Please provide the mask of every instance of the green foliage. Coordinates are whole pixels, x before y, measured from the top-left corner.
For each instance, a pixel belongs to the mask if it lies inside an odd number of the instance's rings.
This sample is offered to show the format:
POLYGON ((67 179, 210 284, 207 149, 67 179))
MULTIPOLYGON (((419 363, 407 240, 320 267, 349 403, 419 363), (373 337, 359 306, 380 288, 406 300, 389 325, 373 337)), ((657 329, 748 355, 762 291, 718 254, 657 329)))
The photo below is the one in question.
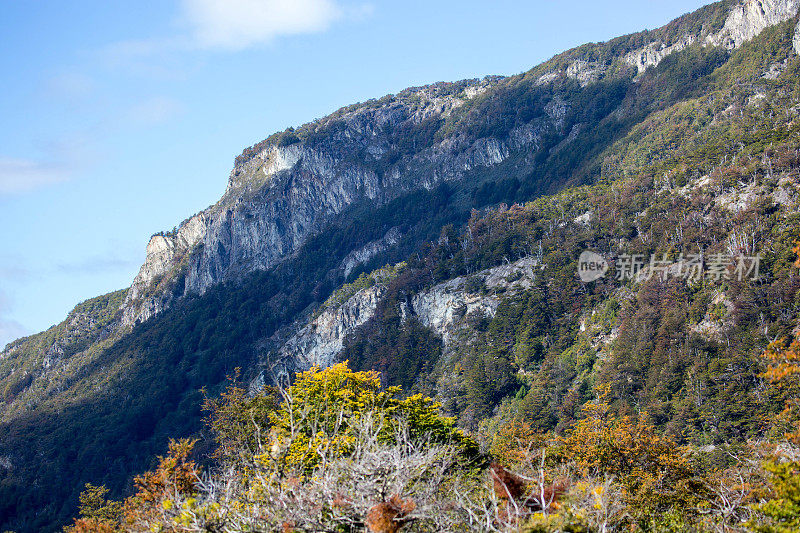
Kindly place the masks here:
POLYGON ((521 531, 525 533, 550 533, 554 532, 573 533, 588 533, 592 531, 588 525, 582 517, 575 516, 568 512, 544 516, 543 514, 537 514, 527 521, 521 531))
POLYGON ((279 408, 279 394, 277 389, 268 387, 253 396, 249 395, 247 390, 238 386, 235 377, 219 397, 214 398, 206 396, 202 409, 208 413, 205 422, 213 434, 217 445, 212 458, 225 465, 246 464, 259 450, 260 445, 266 437, 265 431, 269 426, 269 416, 279 408))
POLYGON ((119 308, 128 293, 126 289, 99 296, 78 304, 69 314, 65 321, 41 333, 20 339, 9 344, 0 360, 0 380, 6 383, 0 385, 0 420, 16 412, 21 402, 13 403, 17 396, 28 388, 47 365, 48 358, 51 364, 76 358, 80 361, 93 358, 103 348, 96 345, 103 340, 104 332, 118 316, 119 308))
POLYGON ((114 501, 110 501, 105 497, 109 490, 104 486, 97 486, 87 483, 84 490, 80 495, 79 513, 81 518, 90 519, 95 519, 104 522, 117 522, 121 519, 122 507, 121 502, 114 501))
POLYGON ((800 464, 796 462, 784 462, 770 461, 766 463, 765 468, 772 476, 771 480, 774 492, 773 498, 754 507, 765 518, 765 522, 757 522, 753 524, 753 529, 758 532, 769 533, 787 533, 800 530, 800 464))
POLYGON ((452 444, 469 457, 477 454, 477 444, 454 426, 454 419, 441 416, 435 402, 418 394, 401 399, 399 386, 382 389, 378 373, 373 371, 357 372, 349 371, 346 361, 323 370, 315 368, 298 374, 295 383, 287 389, 284 395, 286 400, 279 409, 270 415, 275 444, 269 456, 262 456, 265 461, 277 460, 288 467, 310 472, 323 461, 349 454, 355 445, 355 430, 362 422, 362 417, 371 416, 379 429, 378 440, 388 442, 397 437, 400 423, 412 440, 426 439, 433 443, 452 444))

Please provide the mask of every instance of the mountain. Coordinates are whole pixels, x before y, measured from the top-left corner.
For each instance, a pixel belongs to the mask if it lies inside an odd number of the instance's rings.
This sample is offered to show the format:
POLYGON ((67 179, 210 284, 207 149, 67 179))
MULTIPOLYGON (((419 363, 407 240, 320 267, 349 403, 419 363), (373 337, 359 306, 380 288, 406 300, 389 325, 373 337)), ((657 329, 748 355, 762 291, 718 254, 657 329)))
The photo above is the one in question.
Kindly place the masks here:
POLYGON ((348 359, 355 368, 381 370, 388 382, 438 397, 463 428, 479 431, 519 414, 541 430, 564 429, 599 387, 607 387, 620 414, 647 410, 660 428, 688 442, 715 443, 757 436, 782 403, 764 388, 758 356, 770 340, 790 333, 797 321, 798 278, 790 248, 797 236, 800 33, 797 29, 798 0, 719 1, 653 30, 574 48, 520 75, 434 84, 343 108, 320 120, 270 136, 237 156, 224 196, 211 207, 150 240, 145 261, 130 288, 80 303, 62 324, 7 345, 0 356, 0 529, 55 530, 73 517, 83 483, 105 484, 115 497, 131 492, 131 476, 148 468, 173 436, 200 435, 200 454, 211 445, 201 425, 202 387, 214 394, 239 367, 243 381, 252 385, 289 379, 295 371, 348 359), (657 258, 675 273, 686 256, 701 252, 709 259, 761 256, 757 281, 713 274, 690 282, 678 277, 621 277, 625 257, 657 258), (583 284, 575 273, 583 250, 595 250, 611 263, 614 274, 583 284))

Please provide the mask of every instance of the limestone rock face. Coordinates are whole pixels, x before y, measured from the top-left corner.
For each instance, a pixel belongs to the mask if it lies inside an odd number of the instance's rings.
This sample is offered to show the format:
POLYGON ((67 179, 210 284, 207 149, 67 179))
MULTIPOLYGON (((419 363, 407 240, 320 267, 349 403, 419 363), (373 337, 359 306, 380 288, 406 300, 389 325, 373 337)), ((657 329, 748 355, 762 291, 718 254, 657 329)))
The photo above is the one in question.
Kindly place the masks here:
MULTIPOLYGON (((445 118, 471 98, 477 98, 499 81, 499 77, 467 82, 460 91, 440 92, 433 86, 407 90, 402 98, 394 98, 340 112, 314 123, 314 130, 302 140, 267 140, 249 149, 237 158, 221 201, 181 224, 175 232, 155 235, 148 244, 146 258, 123 306, 123 323, 128 326, 146 320, 169 307, 173 300, 187 294, 203 294, 210 286, 223 281, 234 280, 253 271, 268 269, 299 249, 307 239, 351 205, 362 201, 378 206, 401 194, 420 189, 430 189, 442 182, 462 179, 469 171, 502 163, 513 153, 536 149, 544 132, 560 129, 566 110, 564 102, 551 102, 544 115, 513 129, 504 141, 493 137, 471 138, 457 131, 442 140, 385 162, 396 151, 397 129, 412 129, 429 120, 445 118)), ((371 243, 347 257, 342 266, 346 273, 397 242, 399 234, 389 232, 380 242, 371 243)))
POLYGON ((343 349, 345 337, 373 316, 377 308, 380 298, 385 294, 386 286, 382 284, 377 284, 359 291, 338 307, 325 310, 317 317, 304 326, 283 345, 279 351, 276 360, 291 368, 307 369, 313 366, 324 368, 336 363, 336 358, 343 349))
POLYGON ((209 219, 207 212, 201 212, 181 224, 176 232, 157 234, 151 237, 146 249, 146 259, 134 280, 123 304, 123 311, 122 322, 126 325, 131 325, 138 321, 144 321, 164 309, 171 299, 166 295, 148 295, 148 290, 172 270, 180 259, 197 245, 203 242, 209 219))
POLYGON ((535 276, 539 261, 536 257, 527 257, 515 262, 486 270, 469 277, 458 277, 433 287, 412 298, 412 311, 424 326, 431 328, 436 334, 442 337, 446 348, 462 318, 472 313, 477 312, 489 317, 494 317, 501 298, 498 294, 498 288, 505 295, 512 292, 530 287, 535 276))
POLYGON ((350 253, 343 259, 341 267, 346 279, 350 274, 354 268, 367 262, 378 254, 388 249, 399 242, 401 235, 400 229, 397 226, 389 230, 381 239, 371 242, 361 248, 350 253))
MULTIPOLYGON (((637 72, 641 74, 649 67, 658 65, 664 58, 673 53, 678 52, 699 41, 706 45, 724 46, 730 49, 737 48, 757 35, 766 28, 785 21, 797 15, 800 5, 800 0, 743 0, 732 8, 721 30, 715 33, 706 35, 703 41, 703 32, 699 35, 686 34, 670 44, 659 41, 655 41, 635 50, 629 52, 621 58, 624 62, 637 68, 637 72)), ((563 73, 566 77, 576 79, 583 87, 603 77, 607 69, 607 65, 582 59, 577 59, 568 65, 563 73)), ((546 84, 558 78, 559 72, 550 72, 540 76, 537 85, 546 84)), ((800 25, 798 25, 794 40, 795 51, 800 55, 800 25)))
MULTIPOLYGON (((461 324, 461 319, 473 312, 478 312, 490 317, 494 315, 501 298, 500 293, 506 295, 530 287, 540 265, 538 258, 528 257, 515 262, 483 271, 469 277, 459 277, 435 286, 413 297, 410 305, 404 304, 401 313, 406 319, 415 315, 420 323, 442 337, 447 348, 454 332, 461 324)), ((326 309, 315 318, 294 326, 295 333, 282 342, 275 355, 270 354, 267 360, 269 379, 262 374, 255 380, 251 387, 254 391, 270 379, 279 379, 295 371, 305 370, 313 366, 324 368, 338 362, 346 337, 375 315, 381 299, 386 293, 386 283, 377 283, 372 286, 358 291, 339 306, 326 309)))
POLYGON ((796 54, 800 55, 800 21, 795 28, 795 32, 793 38, 793 48, 796 54))
POLYGON ((295 251, 332 216, 359 200, 382 201, 381 195, 385 186, 374 171, 357 165, 342 164, 333 154, 302 145, 295 145, 284 148, 270 147, 249 161, 236 167, 231 176, 226 195, 214 209, 203 239, 204 245, 188 268, 185 284, 185 292, 201 294, 213 284, 257 270, 271 267, 288 254, 295 251))
MULTIPOLYGON (((734 7, 730 12, 721 30, 705 37, 704 44, 715 46, 723 46, 730 49, 737 48, 757 35, 767 28, 796 16, 800 7, 800 0, 745 0, 734 7)), ((639 74, 651 66, 657 66, 666 56, 684 49, 696 42, 697 36, 687 34, 675 42, 669 45, 659 42, 653 42, 643 47, 626 54, 622 60, 637 68, 639 74)), ((795 50, 800 49, 800 37, 796 32, 795 43, 795 50)))
POLYGON ((638 73, 643 73, 649 66, 657 66, 664 58, 673 53, 683 50, 695 41, 695 37, 687 34, 676 42, 668 46, 663 43, 655 42, 649 44, 641 48, 628 53, 622 58, 625 62, 637 68, 638 73))
POLYGON ((601 77, 605 70, 603 66, 596 62, 591 62, 579 59, 570 64, 567 68, 565 73, 567 77, 575 79, 584 87, 589 84, 596 81, 601 77))
POLYGON ((724 46, 729 49, 737 48, 757 35, 767 27, 781 23, 797 15, 800 4, 800 0, 747 0, 733 8, 720 31, 706 37, 706 43, 718 46, 724 46))

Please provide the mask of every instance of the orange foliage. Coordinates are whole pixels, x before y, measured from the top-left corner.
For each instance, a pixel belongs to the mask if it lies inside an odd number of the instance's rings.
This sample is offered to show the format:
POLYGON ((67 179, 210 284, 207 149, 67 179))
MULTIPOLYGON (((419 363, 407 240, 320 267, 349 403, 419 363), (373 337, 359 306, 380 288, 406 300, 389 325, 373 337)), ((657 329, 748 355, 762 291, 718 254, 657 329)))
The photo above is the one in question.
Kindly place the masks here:
POLYGON ((780 339, 769 344, 763 355, 768 360, 769 368, 763 375, 775 384, 795 375, 800 374, 800 338, 796 338, 787 346, 787 339, 780 339))
POLYGON ((494 491, 497 498, 501 500, 520 500, 525 491, 525 482, 518 476, 514 474, 494 461, 490 466, 490 474, 492 481, 494 491))
POLYGON ((517 465, 525 464, 530 460, 531 456, 546 444, 548 436, 535 431, 529 422, 518 420, 500 424, 492 438, 492 443, 490 451, 500 464, 513 468, 517 465))
POLYGON ((148 472, 134 479, 138 493, 124 501, 124 519, 128 524, 145 520, 158 511, 162 501, 171 495, 177 494, 187 496, 194 494, 198 478, 198 469, 195 463, 188 459, 197 440, 183 439, 177 441, 171 440, 169 444, 168 456, 159 458, 159 465, 154 471, 148 472))
POLYGON ((797 337, 790 343, 785 339, 776 340, 769 344, 763 355, 769 365, 767 371, 761 375, 769 380, 783 391, 786 404, 784 411, 775 417, 774 421, 777 427, 790 430, 784 436, 791 441, 800 446, 800 402, 797 395, 798 379, 792 379, 800 374, 800 337, 797 337))
POLYGON ((373 533, 397 533, 404 525, 410 521, 408 515, 416 508, 416 504, 410 499, 403 500, 399 495, 395 494, 386 501, 378 504, 369 509, 365 522, 369 531, 373 533))
POLYGON ((619 479, 625 490, 629 501, 636 501, 638 505, 665 505, 682 495, 686 496, 685 484, 692 478, 692 472, 685 449, 676 445, 669 437, 657 434, 654 426, 648 423, 644 414, 635 420, 628 416, 617 417, 609 412, 609 405, 602 401, 587 403, 583 409, 584 415, 563 440, 562 455, 573 460, 585 476, 612 475, 619 479))
POLYGON ((81 518, 75 520, 73 525, 65 529, 65 533, 115 533, 119 531, 115 524, 102 520, 94 518, 81 518))

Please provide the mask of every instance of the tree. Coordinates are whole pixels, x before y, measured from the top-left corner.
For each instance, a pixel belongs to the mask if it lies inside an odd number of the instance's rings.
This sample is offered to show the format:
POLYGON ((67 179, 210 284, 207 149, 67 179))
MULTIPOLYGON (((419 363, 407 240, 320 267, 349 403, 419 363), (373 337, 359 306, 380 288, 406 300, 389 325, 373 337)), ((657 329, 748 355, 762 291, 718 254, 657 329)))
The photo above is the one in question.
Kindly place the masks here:
POLYGON ((800 531, 800 464, 796 461, 784 461, 772 460, 765 463, 764 467, 771 475, 773 498, 754 507, 766 518, 765 522, 753 524, 753 528, 758 532, 769 533, 789 533, 800 531))
POLYGON ((269 415, 278 408, 280 396, 276 388, 266 387, 258 394, 251 397, 247 390, 237 385, 238 368, 225 391, 217 398, 206 397, 202 409, 208 412, 205 422, 214 435, 217 446, 213 454, 213 458, 226 465, 251 463, 253 456, 260 453, 263 441, 269 438, 268 432, 270 424, 269 415))
POLYGON ((646 421, 646 415, 642 414, 635 419, 629 416, 616 416, 610 413, 610 408, 602 396, 597 402, 588 402, 583 408, 584 418, 578 421, 562 440, 562 453, 564 457, 573 459, 581 473, 586 477, 615 476, 624 487, 624 496, 631 507, 646 514, 652 511, 663 510, 680 501, 690 498, 692 470, 686 456, 686 449, 678 446, 670 438, 657 433, 654 426, 646 421))
POLYGON ((458 511, 442 512, 452 497, 452 488, 465 479, 473 479, 477 444, 454 426, 453 419, 439 415, 437 403, 418 395, 402 398, 399 386, 382 389, 378 372, 352 372, 344 362, 324 370, 315 368, 298 374, 295 383, 281 392, 284 402, 276 408, 261 395, 249 399, 241 388, 231 386, 218 399, 208 401, 211 425, 230 447, 221 455, 221 467, 200 475, 189 458, 193 441, 171 442, 169 456, 161 458, 158 468, 136 479, 139 492, 125 502, 125 529, 135 531, 231 531, 272 530, 348 531, 364 529, 396 533, 405 524, 425 522, 434 530, 448 529, 450 523, 461 523, 458 511), (251 458, 244 457, 252 445, 251 458))
MULTIPOLYGON (((786 533, 800 530, 800 463, 795 452, 788 457, 777 456, 764 463, 764 469, 771 474, 772 498, 754 507, 762 515, 763 521, 755 521, 753 526, 756 531, 767 533, 786 533)), ((795 446, 800 445, 800 426, 796 391, 797 385, 797 377, 800 373, 800 338, 795 337, 790 343, 785 339, 775 341, 770 344, 764 354, 769 366, 764 375, 778 388, 789 392, 786 396, 786 408, 777 419, 778 423, 783 426, 789 425, 793 430, 784 435, 795 446)), ((800 256, 800 243, 792 250, 800 256)), ((798 266, 800 259, 794 264, 798 266)))
POLYGON ((395 439, 400 422, 405 425, 411 439, 427 439, 432 442, 457 445, 466 455, 476 455, 478 445, 454 425, 454 418, 441 416, 438 403, 419 394, 402 399, 400 387, 381 388, 379 373, 372 371, 354 372, 343 362, 323 370, 315 368, 297 374, 296 383, 283 391, 284 401, 278 410, 270 414, 272 441, 269 453, 261 456, 262 460, 278 461, 288 467, 309 471, 323 463, 349 454, 354 448, 353 428, 366 416, 374 417, 380 426, 379 439, 387 443, 395 439))
POLYGON ((763 355, 767 362, 769 367, 763 376, 775 383, 782 382, 786 383, 792 378, 800 373, 800 337, 796 337, 789 344, 788 339, 785 338, 774 341, 769 344, 763 355))
POLYGON ((79 497, 79 506, 80 518, 75 519, 73 525, 65 528, 65 533, 98 532, 109 532, 118 531, 118 526, 122 511, 122 506, 121 502, 106 499, 107 489, 104 485, 98 486, 87 483, 84 490, 79 497))
POLYGON ((123 523, 129 526, 134 524, 143 525, 149 528, 150 524, 162 523, 164 513, 169 514, 174 507, 172 502, 176 499, 190 497, 196 493, 199 480, 199 471, 197 465, 189 457, 197 440, 182 439, 180 440, 170 440, 167 456, 159 457, 159 463, 156 469, 138 476, 134 480, 138 492, 125 500, 123 510, 123 523))

